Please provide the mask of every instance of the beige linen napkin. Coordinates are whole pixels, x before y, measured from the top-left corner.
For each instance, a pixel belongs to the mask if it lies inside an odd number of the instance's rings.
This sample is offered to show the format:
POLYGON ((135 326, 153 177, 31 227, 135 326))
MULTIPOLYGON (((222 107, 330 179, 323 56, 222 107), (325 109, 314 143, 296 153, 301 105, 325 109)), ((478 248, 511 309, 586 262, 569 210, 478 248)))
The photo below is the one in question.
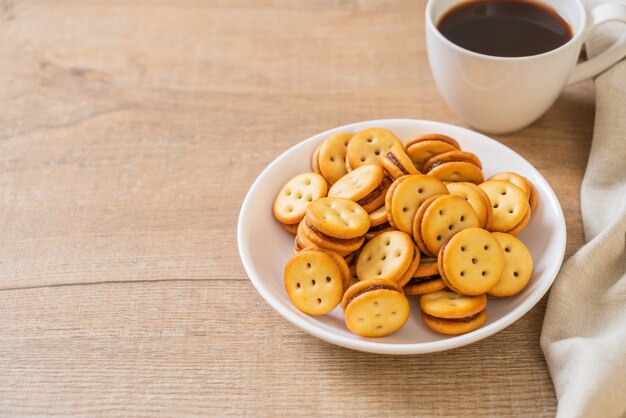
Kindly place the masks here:
MULTIPOLYGON (((564 264, 551 290, 541 337, 541 344, 552 378, 558 400, 557 417, 626 417, 626 130, 626 61, 622 61, 596 78, 596 117, 591 151, 581 190, 581 206, 586 244, 564 264)), ((607 33, 606 28, 586 45, 590 56, 595 55, 617 32, 607 33)))

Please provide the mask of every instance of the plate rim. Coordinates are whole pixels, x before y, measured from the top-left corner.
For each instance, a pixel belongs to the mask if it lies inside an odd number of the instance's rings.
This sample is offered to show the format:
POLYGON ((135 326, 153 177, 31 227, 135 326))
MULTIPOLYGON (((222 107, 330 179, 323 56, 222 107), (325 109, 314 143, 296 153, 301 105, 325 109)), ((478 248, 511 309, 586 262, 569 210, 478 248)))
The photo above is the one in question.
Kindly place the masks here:
POLYGON ((335 127, 312 135, 288 148, 272 160, 261 172, 250 186, 239 211, 237 226, 237 241, 240 258, 249 279, 257 291, 268 304, 287 321, 309 334, 329 343, 358 351, 381 354, 402 355, 423 354, 448 350, 464 346, 491 336, 513 324, 534 307, 549 290, 557 275, 563 262, 567 241, 567 232, 565 218, 559 201, 552 187, 536 168, 527 160, 514 150, 482 133, 460 126, 432 120, 404 118, 390 118, 361 121, 335 127), (309 142, 320 141, 320 137, 328 136, 337 131, 360 129, 364 125, 374 126, 405 123, 412 124, 429 124, 437 128, 460 130, 471 135, 477 135, 498 148, 514 154, 518 158, 527 163, 536 178, 541 182, 551 205, 556 209, 557 233, 562 236, 559 260, 547 278, 546 272, 542 277, 543 281, 535 292, 503 317, 494 322, 469 333, 450 337, 441 340, 416 343, 386 343, 338 335, 307 321, 303 321, 279 301, 256 275, 250 255, 243 244, 246 221, 244 214, 248 212, 254 193, 260 184, 286 156, 296 148, 303 147, 309 142))

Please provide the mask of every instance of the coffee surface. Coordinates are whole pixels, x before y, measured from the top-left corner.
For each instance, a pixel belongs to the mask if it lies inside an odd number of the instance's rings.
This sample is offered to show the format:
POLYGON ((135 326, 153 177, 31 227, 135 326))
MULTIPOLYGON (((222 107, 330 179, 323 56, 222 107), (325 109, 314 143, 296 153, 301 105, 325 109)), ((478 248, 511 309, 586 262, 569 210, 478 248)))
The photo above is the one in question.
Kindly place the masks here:
POLYGON ((569 25, 557 12, 546 5, 530 1, 518 0, 480 0, 463 3, 449 10, 440 20, 437 25, 440 32, 450 41, 465 49, 486 55, 506 57, 515 57, 537 55, 557 48, 569 41, 572 37, 572 31, 569 25))

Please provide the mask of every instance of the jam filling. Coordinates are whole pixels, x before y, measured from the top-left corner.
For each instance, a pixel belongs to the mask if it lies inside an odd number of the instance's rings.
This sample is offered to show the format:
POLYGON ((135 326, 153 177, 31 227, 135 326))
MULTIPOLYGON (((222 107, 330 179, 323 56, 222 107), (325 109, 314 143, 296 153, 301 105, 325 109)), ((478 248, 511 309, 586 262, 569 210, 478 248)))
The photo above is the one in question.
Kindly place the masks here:
POLYGON ((391 152, 390 152, 386 154, 386 157, 390 159, 394 165, 395 165, 401 170, 403 174, 408 175, 409 173, 403 166, 395 157, 391 152))
POLYGON ((382 230, 391 226, 390 225, 388 222, 386 222, 382 224, 374 227, 369 228, 369 232, 374 232, 382 230))
POLYGON ((382 192, 384 188, 384 181, 381 181, 381 182, 374 190, 364 197, 356 202, 358 204, 362 206, 366 205, 374 200, 379 197, 382 192))
POLYGON ((372 285, 358 292, 347 300, 346 306, 348 306, 351 301, 361 295, 370 291, 384 289, 396 291, 398 291, 398 290, 390 286, 384 285, 372 285))
POLYGON ((412 278, 407 284, 408 285, 415 285, 441 279, 441 276, 437 274, 438 275, 434 275, 417 278, 417 277, 412 278))
POLYGON ((424 314, 432 318, 437 319, 443 319, 447 321, 458 322, 466 323, 470 322, 479 316, 482 311, 477 313, 476 314, 461 318, 441 318, 435 317, 424 312, 424 314))
POLYGON ((354 244, 359 243, 363 236, 353 238, 345 239, 338 238, 327 235, 321 232, 312 225, 310 223, 308 218, 305 225, 315 233, 327 241, 331 241, 336 243, 347 244, 354 244))

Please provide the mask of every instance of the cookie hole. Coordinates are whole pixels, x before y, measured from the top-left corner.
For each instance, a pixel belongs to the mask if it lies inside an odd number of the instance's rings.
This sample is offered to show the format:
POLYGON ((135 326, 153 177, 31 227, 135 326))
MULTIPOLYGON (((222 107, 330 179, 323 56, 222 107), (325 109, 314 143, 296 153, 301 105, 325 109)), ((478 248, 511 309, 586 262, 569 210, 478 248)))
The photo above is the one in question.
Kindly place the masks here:
POLYGON ((289 206, 287 207, 287 211, 291 213, 292 211, 293 213, 293 207, 289 206))
POLYGON ((365 318, 361 317, 357 319, 360 321, 363 321, 364 319, 365 318))
POLYGON ((307 268, 311 268, 311 264, 309 263, 307 263, 307 268))
POLYGON ((327 275, 326 280, 329 284, 331 282, 331 278, 328 276, 327 275))
POLYGON ((378 306, 379 304, 379 302, 378 301, 374 301, 373 304, 374 306, 378 306))
POLYGON ((449 225, 448 228, 448 230, 452 230, 453 229, 453 225, 449 225))
POLYGON ((438 214, 439 212, 439 215, 443 215, 444 211, 443 210, 439 210, 438 214))
POLYGON ((286 192, 286 196, 290 196, 292 194, 291 190, 287 190, 286 192))
POLYGON ((497 204, 494 204, 493 208, 494 206, 494 209, 497 209, 499 206, 499 204, 495 203, 497 204))
POLYGON ((385 255, 383 255, 381 259, 381 260, 385 261, 383 260, 386 260, 387 256, 385 255))
POLYGON ((460 275, 462 278, 465 274, 465 272, 463 271, 462 272, 461 270, 460 275))
POLYGON ((423 193, 423 189, 421 188, 419 188, 418 191, 419 194, 423 193))
POLYGON ((517 276, 518 278, 519 274, 518 272, 514 272, 513 274, 516 278, 517 276))
POLYGON ((391 245, 390 244, 390 240, 387 240, 385 244, 387 246, 391 245))
POLYGON ((402 210, 403 212, 407 212, 408 210, 408 208, 407 207, 403 207, 402 210))
POLYGON ((382 275, 382 271, 379 271, 377 275, 380 276, 382 275))
POLYGON ((366 158, 365 160, 365 157, 361 157, 360 161, 361 159, 361 162, 365 162, 366 158))
POLYGON ((325 215, 323 216, 322 217, 323 220, 327 220, 327 218, 325 215))
POLYGON ((369 137, 366 141, 369 143, 373 142, 372 141, 371 137, 370 139, 369 137))
POLYGON ((370 256, 368 256, 366 260, 369 261, 370 261, 372 257, 370 256))
POLYGON ((437 240, 438 241, 439 241, 443 238, 439 235, 438 234, 436 238, 437 240))
POLYGON ((317 298, 318 304, 321 304, 322 302, 321 298, 317 298))
POLYGON ((391 315, 395 315, 398 313, 396 311, 392 311, 391 314, 391 315))
POLYGON ((482 271, 481 274, 483 276, 487 275, 486 274, 486 271, 482 271))
POLYGON ((472 258, 472 264, 476 264, 477 263, 477 259, 476 258, 472 258))
POLYGON ((333 162, 335 161, 335 158, 334 157, 330 157, 330 161, 333 162))
POLYGON ((302 285, 298 282, 297 284, 296 282, 296 288, 300 288, 301 286, 302 285))
POLYGON ((311 280, 311 283, 314 287, 316 285, 316 281, 315 280, 311 280))
POLYGON ((490 246, 486 245, 483 247, 486 252, 489 248, 489 247, 490 246))
POLYGON ((514 212, 511 208, 509 211, 510 214, 513 214, 514 212))
POLYGON ((500 193, 502 194, 500 195, 504 195, 502 196, 506 195, 506 191, 504 191, 500 193))
POLYGON ((381 317, 381 314, 379 313, 374 316, 377 318, 381 317))
POLYGON ((375 328, 379 329, 382 329, 382 325, 379 325, 375 328))
POLYGON ((307 197, 307 202, 312 202, 312 197, 308 196, 310 197, 307 197))
POLYGON ((396 251, 395 255, 396 257, 400 257, 401 256, 401 252, 400 251, 396 251))
POLYGON ((380 154, 380 152, 381 151, 377 150, 373 153, 377 156, 381 155, 380 154))
POLYGON ((460 219, 461 222, 465 221, 464 220, 464 216, 461 216, 460 219))
POLYGON ((311 185, 311 180, 307 179, 305 182, 305 185, 311 185))
POLYGON ((465 247, 463 246, 460 248, 463 253, 465 251, 465 247))
POLYGON ((504 251, 508 253, 509 251, 510 253, 510 249, 507 247, 505 247, 504 251))
POLYGON ((297 193, 295 197, 298 199, 301 199, 302 198, 302 194, 301 193, 297 193))

